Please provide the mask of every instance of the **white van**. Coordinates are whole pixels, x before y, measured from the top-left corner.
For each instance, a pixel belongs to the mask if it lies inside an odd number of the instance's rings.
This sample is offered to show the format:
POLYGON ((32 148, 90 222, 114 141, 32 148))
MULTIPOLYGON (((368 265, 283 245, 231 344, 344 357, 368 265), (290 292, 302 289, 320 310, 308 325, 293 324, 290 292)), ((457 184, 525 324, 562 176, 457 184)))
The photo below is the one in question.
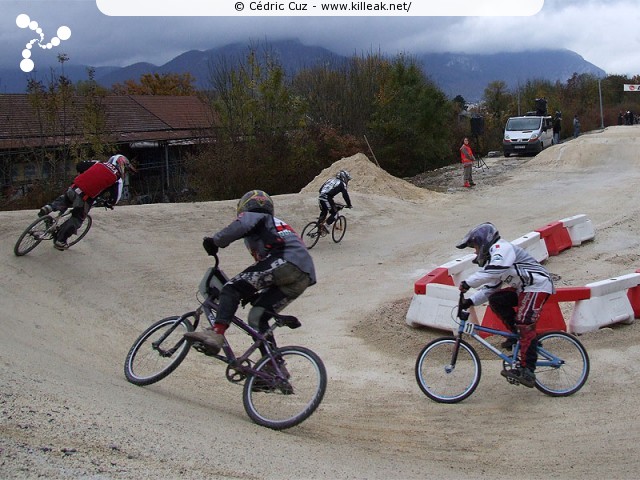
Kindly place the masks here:
POLYGON ((512 154, 536 154, 540 152, 545 148, 553 144, 553 121, 551 116, 527 116, 511 117, 507 121, 504 132, 503 143, 504 156, 508 157, 512 154))

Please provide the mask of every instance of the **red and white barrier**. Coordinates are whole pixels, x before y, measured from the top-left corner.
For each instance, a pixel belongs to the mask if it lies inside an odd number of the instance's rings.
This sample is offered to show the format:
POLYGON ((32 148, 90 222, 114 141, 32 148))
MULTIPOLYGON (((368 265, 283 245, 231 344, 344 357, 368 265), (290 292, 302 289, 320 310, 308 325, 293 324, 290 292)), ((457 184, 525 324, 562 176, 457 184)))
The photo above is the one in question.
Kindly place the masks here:
MULTIPOLYGON (((410 326, 423 325, 439 329, 452 331, 457 328, 455 321, 460 291, 457 286, 435 283, 429 283, 425 285, 425 294, 414 294, 414 295, 406 316, 406 321, 410 326), (428 323, 424 322, 428 319, 428 323)), ((473 322, 478 323, 478 318, 473 308, 471 311, 471 318, 473 322)))
POLYGON ((617 323, 630 324, 634 322, 638 310, 637 299, 637 291, 640 287, 640 273, 633 273, 588 284, 584 286, 590 290, 590 298, 577 301, 568 325, 569 331, 579 334, 594 331, 605 326, 617 323), (636 304, 634 309, 632 298, 636 304))
POLYGON ((510 242, 522 248, 535 258, 539 262, 545 262, 549 257, 549 253, 547 249, 546 244, 543 240, 539 232, 533 231, 510 242))
POLYGON ((580 214, 560 220, 560 221, 567 230, 572 242, 572 246, 580 246, 583 242, 591 240, 595 237, 595 231, 591 221, 584 214, 580 214))

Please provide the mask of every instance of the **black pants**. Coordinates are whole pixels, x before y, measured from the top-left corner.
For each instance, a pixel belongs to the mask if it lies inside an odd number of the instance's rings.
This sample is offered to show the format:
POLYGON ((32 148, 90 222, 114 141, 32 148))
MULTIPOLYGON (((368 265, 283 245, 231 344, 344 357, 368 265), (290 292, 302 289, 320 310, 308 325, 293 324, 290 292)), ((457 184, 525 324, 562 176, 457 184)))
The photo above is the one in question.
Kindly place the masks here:
POLYGON ((70 236, 74 235, 81 226, 85 219, 93 203, 93 199, 84 200, 81 193, 70 187, 65 193, 54 200, 50 205, 55 212, 72 208, 71 216, 60 226, 56 238, 57 241, 65 243, 70 236))
POLYGON ((331 225, 335 221, 338 211, 335 205, 333 198, 330 198, 321 196, 319 199, 320 215, 318 221, 319 223, 323 223, 327 217, 327 215, 330 211, 330 214, 326 224, 331 225))
POLYGON ((230 324, 241 301, 250 301, 253 306, 249 314, 249 325, 264 331, 266 322, 270 317, 265 311, 280 311, 303 292, 310 284, 310 276, 296 266, 280 258, 267 257, 266 259, 257 262, 232 278, 223 286, 219 300, 219 308, 216 323, 230 324))

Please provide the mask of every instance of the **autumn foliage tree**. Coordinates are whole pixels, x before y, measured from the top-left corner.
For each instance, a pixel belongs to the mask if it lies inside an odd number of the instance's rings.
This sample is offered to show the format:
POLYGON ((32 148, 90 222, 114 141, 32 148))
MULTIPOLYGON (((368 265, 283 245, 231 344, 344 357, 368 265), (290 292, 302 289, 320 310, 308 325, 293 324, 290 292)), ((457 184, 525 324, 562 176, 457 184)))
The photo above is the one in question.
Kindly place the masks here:
POLYGON ((123 84, 117 83, 113 85, 112 89, 115 94, 124 95, 160 95, 183 96, 195 95, 196 91, 194 86, 195 78, 188 72, 183 74, 171 73, 160 74, 156 73, 143 74, 140 78, 139 83, 134 80, 127 80, 123 84))

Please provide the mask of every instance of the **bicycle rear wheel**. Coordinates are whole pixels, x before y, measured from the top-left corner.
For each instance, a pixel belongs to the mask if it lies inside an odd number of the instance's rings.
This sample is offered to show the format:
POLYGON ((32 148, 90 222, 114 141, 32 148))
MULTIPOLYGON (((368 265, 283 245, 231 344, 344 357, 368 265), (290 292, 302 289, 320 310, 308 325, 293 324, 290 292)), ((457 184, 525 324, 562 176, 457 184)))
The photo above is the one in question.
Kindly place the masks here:
POLYGON ((320 232, 318 222, 312 221, 307 224, 304 228, 301 236, 304 243, 307 249, 312 249, 317 243, 320 237, 320 232))
POLYGON ((345 235, 347 227, 347 221, 345 216, 339 215, 333 225, 332 230, 332 238, 335 243, 339 243, 345 235))
POLYGON ((185 358, 190 348, 191 344, 183 338, 184 333, 195 330, 192 325, 185 317, 172 316, 163 319, 151 325, 138 337, 127 354, 124 366, 125 376, 129 382, 140 386, 152 384, 164 378, 174 371, 185 358))
MULTIPOLYGON (((88 214, 83 223, 76 233, 72 235, 67 239, 67 243, 69 247, 70 247, 76 244, 86 236, 92 225, 92 218, 88 214)), ((64 216, 65 217, 71 213, 65 213, 64 216)))
POLYGON ((53 218, 47 215, 46 215, 37 219, 30 224, 19 237, 14 247, 14 254, 17 256, 21 256, 25 255, 31 251, 43 240, 49 240, 53 237, 48 230, 54 222, 53 218))
POLYGON ((477 353, 469 343, 460 339, 456 362, 452 365, 453 354, 455 349, 456 341, 455 337, 442 337, 427 344, 418 355, 415 367, 415 374, 418 385, 424 394, 436 402, 451 404, 460 402, 470 396, 478 386, 481 376, 481 364, 477 353))
POLYGON ((590 361, 586 350, 577 338, 565 332, 558 331, 544 333, 538 339, 538 360, 536 364, 536 388, 547 395, 557 397, 569 396, 581 389, 588 377, 590 369, 590 361))
POLYGON ((272 375, 269 378, 250 375, 245 382, 243 393, 243 405, 248 416, 257 424, 276 430, 286 429, 297 425, 306 419, 317 409, 323 398, 327 383, 327 374, 322 360, 313 352, 306 348, 298 346, 289 346, 278 349, 275 356, 283 375, 287 378, 281 378, 276 374, 270 357, 265 356, 256 363, 255 370, 272 375))

